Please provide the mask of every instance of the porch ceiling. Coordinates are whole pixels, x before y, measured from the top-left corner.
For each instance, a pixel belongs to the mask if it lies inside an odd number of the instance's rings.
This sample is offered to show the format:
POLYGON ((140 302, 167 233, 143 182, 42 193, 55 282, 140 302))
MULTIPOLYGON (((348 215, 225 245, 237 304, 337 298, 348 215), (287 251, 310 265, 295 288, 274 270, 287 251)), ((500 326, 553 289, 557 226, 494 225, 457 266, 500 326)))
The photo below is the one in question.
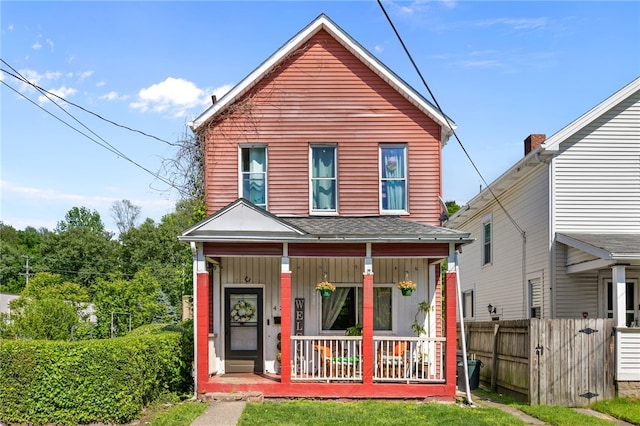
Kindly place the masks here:
POLYGON ((602 261, 606 261, 608 267, 615 264, 640 265, 640 234, 608 234, 586 233, 557 233, 556 237, 557 241, 590 254, 602 260, 593 264, 602 267, 602 261))

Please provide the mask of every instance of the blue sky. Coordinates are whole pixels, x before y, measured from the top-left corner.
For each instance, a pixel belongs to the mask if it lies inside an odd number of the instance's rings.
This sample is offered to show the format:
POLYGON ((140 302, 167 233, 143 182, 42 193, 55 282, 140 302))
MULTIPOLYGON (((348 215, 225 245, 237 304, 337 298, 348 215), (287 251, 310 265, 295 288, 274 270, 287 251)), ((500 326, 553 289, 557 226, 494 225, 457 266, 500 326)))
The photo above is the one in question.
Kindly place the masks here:
MULTIPOLYGON (((21 230, 26 226, 54 228, 71 208, 83 206, 99 212, 108 229, 115 231, 110 209, 114 201, 126 199, 141 207, 141 217, 157 220, 172 210, 178 195, 141 166, 157 174, 163 158, 173 158, 176 150, 167 143, 114 126, 67 104, 63 108, 101 138, 97 138, 45 98, 7 73, 10 66, 37 85, 110 120, 174 143, 186 130, 185 124, 207 108, 212 94, 222 95, 322 12, 423 95, 430 98, 376 1, 278 2, 215 1, 179 2, 59 2, 1 1, 1 69, 1 131, 0 220, 21 230), (66 126, 40 108, 44 108, 103 144, 109 144, 123 154, 117 155, 66 126), (10 88, 31 99, 31 103, 10 88)), ((386 9, 444 112, 456 122, 459 138, 488 183, 492 181, 522 157, 524 138, 533 132, 552 135, 640 75, 640 1, 611 2, 431 1, 383 2, 386 9)), ((443 198, 463 204, 477 194, 482 181, 453 137, 443 151, 443 198)))

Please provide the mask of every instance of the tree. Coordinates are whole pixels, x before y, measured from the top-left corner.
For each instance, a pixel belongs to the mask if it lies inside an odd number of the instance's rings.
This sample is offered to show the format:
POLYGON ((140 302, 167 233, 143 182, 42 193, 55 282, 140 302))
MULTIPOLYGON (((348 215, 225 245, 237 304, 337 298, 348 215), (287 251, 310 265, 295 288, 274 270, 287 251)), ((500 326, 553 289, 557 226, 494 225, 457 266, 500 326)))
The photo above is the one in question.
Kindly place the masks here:
POLYGON ((26 261, 29 260, 29 273, 36 271, 41 267, 40 262, 41 258, 40 253, 40 246, 50 232, 44 228, 37 230, 32 227, 27 227, 24 231, 15 229, 10 226, 0 222, 0 291, 17 294, 21 292, 26 282, 26 261))
POLYGON ((447 208, 449 217, 453 216, 461 207, 454 201, 453 200, 451 201, 446 201, 445 204, 447 208))
POLYGON ((67 214, 64 221, 59 222, 55 232, 47 237, 41 247, 42 263, 50 271, 58 273, 67 281, 76 282, 85 288, 90 290, 97 277, 118 271, 119 264, 117 258, 118 243, 111 239, 111 234, 106 231, 99 214, 95 212, 90 212, 84 207, 80 208, 74 207, 67 214))
POLYGON ((127 199, 115 202, 114 202, 111 208, 113 218, 119 231, 120 235, 135 227, 135 223, 139 216, 141 211, 140 207, 133 204, 127 199))
POLYGON ((96 308, 97 326, 97 333, 99 337, 109 337, 111 333, 111 322, 113 313, 116 335, 119 335, 128 328, 129 314, 131 321, 131 327, 136 328, 142 325, 152 323, 155 318, 166 318, 166 306, 159 302, 160 297, 160 285, 157 279, 152 275, 148 269, 144 269, 135 274, 134 278, 130 280, 115 277, 108 279, 97 279, 94 290, 94 303, 96 308))
POLYGON ((3 318, 2 329, 1 333, 3 337, 57 340, 70 338, 71 328, 78 325, 85 314, 89 299, 88 293, 77 284, 69 282, 64 282, 60 275, 48 273, 37 273, 29 282, 22 292, 19 298, 10 303, 11 315, 3 318))

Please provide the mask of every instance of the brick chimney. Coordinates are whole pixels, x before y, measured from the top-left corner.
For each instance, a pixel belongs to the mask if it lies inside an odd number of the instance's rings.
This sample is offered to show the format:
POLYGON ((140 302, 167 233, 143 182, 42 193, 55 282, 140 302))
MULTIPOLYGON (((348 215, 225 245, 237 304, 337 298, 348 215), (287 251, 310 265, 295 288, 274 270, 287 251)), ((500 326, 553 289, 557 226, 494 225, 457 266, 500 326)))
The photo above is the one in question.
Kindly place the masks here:
POLYGON ((530 134, 524 141, 524 154, 525 156, 541 144, 546 140, 546 134, 530 134))

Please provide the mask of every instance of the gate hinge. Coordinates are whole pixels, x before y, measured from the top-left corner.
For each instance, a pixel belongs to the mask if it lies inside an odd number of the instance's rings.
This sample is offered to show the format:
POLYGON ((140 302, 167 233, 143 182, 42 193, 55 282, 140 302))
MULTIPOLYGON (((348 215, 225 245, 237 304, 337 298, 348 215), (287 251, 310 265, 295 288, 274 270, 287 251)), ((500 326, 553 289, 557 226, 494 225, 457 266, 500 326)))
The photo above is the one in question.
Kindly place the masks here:
POLYGON ((597 329, 593 329, 589 327, 578 331, 581 332, 582 332, 588 335, 594 333, 598 332, 598 330, 597 329))
POLYGON ((599 394, 597 393, 593 393, 589 391, 590 392, 588 392, 579 396, 584 397, 588 399, 599 396, 599 394))

